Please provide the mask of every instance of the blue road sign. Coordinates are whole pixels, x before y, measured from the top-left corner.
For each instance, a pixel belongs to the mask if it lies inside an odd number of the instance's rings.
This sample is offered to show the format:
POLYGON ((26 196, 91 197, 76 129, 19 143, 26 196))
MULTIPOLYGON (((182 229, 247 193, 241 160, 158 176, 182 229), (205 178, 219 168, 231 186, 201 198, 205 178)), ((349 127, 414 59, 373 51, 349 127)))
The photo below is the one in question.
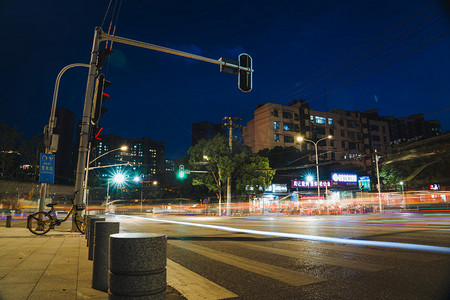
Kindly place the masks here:
POLYGON ((39 170, 40 170, 39 182, 42 183, 48 183, 52 184, 54 183, 55 161, 55 155, 53 154, 49 154, 41 153, 40 156, 40 166, 39 170))

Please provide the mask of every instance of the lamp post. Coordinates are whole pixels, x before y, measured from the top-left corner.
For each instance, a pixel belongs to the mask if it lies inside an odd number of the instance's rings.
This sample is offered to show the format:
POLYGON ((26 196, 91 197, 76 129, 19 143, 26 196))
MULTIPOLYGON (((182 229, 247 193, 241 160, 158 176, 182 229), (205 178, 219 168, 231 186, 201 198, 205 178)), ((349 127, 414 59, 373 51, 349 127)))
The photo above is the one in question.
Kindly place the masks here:
POLYGON ((87 165, 85 169, 85 176, 83 186, 83 203, 87 204, 86 205, 86 212, 88 212, 88 206, 87 191, 88 173, 91 168, 89 168, 89 164, 90 165, 98 159, 112 152, 120 150, 125 151, 129 150, 127 146, 122 146, 122 147, 108 151, 97 157, 91 161, 89 163, 89 151, 87 154, 87 165))
POLYGON ((140 210, 142 214, 143 211, 143 193, 141 179, 139 176, 135 176, 133 179, 133 180, 136 184, 139 183, 140 189, 140 210))
POLYGON ((333 137, 330 135, 328 136, 320 139, 315 142, 311 140, 303 138, 303 137, 300 136, 296 139, 300 142, 304 141, 309 142, 314 144, 315 148, 316 167, 317 181, 317 190, 318 200, 320 200, 320 189, 319 170, 318 151, 318 143, 322 141, 327 139, 331 139, 333 137))
POLYGON ((401 181, 398 183, 401 185, 402 193, 402 203, 405 209, 405 203, 404 188, 404 183, 405 182, 401 181))
POLYGON ((382 207, 381 192, 381 188, 379 172, 378 158, 377 149, 374 150, 375 154, 376 167, 377 175, 377 179, 378 185, 377 183, 378 191, 379 205, 380 209, 380 213, 382 213, 382 207))
POLYGON ((113 178, 108 178, 107 181, 107 192, 105 204, 105 213, 107 208, 109 197, 109 183, 111 180, 115 183, 117 184, 121 184, 125 181, 125 177, 122 173, 118 173, 114 175, 113 178))

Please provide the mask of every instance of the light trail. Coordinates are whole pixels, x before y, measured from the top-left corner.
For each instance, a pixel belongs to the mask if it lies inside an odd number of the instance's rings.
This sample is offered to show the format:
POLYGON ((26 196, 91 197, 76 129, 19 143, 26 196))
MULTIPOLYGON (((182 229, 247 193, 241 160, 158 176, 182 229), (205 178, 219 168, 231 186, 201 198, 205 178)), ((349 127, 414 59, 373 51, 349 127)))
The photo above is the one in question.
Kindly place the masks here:
POLYGON ((319 236, 298 234, 267 231, 256 230, 236 228, 225 226, 220 226, 179 221, 169 220, 165 220, 133 216, 128 216, 122 215, 121 217, 140 219, 156 222, 169 223, 181 225, 201 227, 214 229, 235 232, 245 233, 258 235, 271 236, 318 241, 345 244, 364 246, 371 246, 389 248, 393 248, 420 251, 434 252, 450 254, 450 248, 446 247, 426 245, 405 243, 394 242, 374 241, 340 238, 327 237, 319 236))

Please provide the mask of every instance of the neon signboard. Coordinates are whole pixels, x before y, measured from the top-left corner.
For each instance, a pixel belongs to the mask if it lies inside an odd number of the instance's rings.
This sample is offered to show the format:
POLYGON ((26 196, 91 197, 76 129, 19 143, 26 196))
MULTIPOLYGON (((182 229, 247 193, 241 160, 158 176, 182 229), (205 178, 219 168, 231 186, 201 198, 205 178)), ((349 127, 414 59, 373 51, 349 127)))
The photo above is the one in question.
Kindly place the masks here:
POLYGON ((332 173, 331 175, 333 183, 333 185, 347 186, 350 185, 357 185, 358 181, 358 177, 356 174, 340 173, 332 173))

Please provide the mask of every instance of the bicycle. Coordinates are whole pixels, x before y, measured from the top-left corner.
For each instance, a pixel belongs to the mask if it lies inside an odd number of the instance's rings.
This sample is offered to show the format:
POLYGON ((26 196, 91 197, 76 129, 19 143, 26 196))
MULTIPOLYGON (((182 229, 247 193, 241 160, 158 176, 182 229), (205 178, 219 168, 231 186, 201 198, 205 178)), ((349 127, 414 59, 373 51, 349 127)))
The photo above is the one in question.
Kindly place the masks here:
POLYGON ((58 226, 63 222, 65 222, 74 211, 75 224, 78 230, 83 234, 85 233, 85 222, 83 217, 81 213, 85 208, 85 204, 78 205, 73 203, 72 199, 72 207, 64 218, 65 219, 58 219, 54 206, 58 203, 52 203, 45 205, 51 209, 47 212, 43 211, 36 212, 28 216, 27 224, 27 228, 34 234, 38 235, 42 235, 55 228, 55 225, 58 226))

